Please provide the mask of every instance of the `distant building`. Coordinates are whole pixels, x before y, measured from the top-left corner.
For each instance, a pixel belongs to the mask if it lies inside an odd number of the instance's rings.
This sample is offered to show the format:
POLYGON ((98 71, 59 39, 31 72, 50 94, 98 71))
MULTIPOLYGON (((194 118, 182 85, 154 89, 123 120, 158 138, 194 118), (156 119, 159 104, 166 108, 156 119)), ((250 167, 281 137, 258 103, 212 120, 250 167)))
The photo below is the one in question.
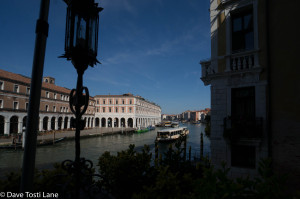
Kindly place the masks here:
MULTIPOLYGON (((154 103, 146 100, 140 96, 134 96, 131 94, 125 94, 123 95, 98 95, 94 97, 90 97, 89 104, 86 112, 82 117, 85 121, 85 128, 100 127, 145 127, 159 123, 161 120, 161 108, 154 103)), ((26 124, 27 112, 29 101, 30 87, 31 79, 27 77, 6 71, 0 69, 0 135, 7 135, 17 133, 21 133, 26 124)), ((69 129, 73 127, 71 123, 71 118, 75 118, 69 107, 69 101, 70 89, 55 85, 55 78, 51 77, 44 77, 42 85, 39 119, 39 131, 43 131, 69 129)))
POLYGON ((183 119, 187 121, 190 121, 191 116, 190 115, 191 111, 190 110, 186 110, 188 111, 183 112, 183 119))
POLYGON ((292 172, 288 183, 300 185, 300 134, 299 99, 300 87, 300 69, 297 65, 299 51, 298 38, 300 34, 298 27, 294 24, 300 1, 285 1, 251 0, 238 1, 230 0, 210 0, 211 39, 211 60, 202 61, 202 80, 206 86, 211 84, 211 159, 213 164, 217 167, 221 166, 221 161, 226 161, 231 170, 231 176, 239 176, 248 174, 257 175, 258 162, 261 158, 272 157, 274 171, 279 173, 292 172))
POLYGON ((179 115, 171 114, 162 114, 161 118, 163 119, 161 120, 172 120, 170 121, 178 120, 179 119, 179 115))
POLYGON ((198 121, 199 115, 199 111, 190 111, 190 120, 191 122, 195 122, 198 121))
MULTIPOLYGON (((17 133, 21 133, 24 126, 26 126, 27 112, 29 101, 30 87, 31 79, 22 75, 17 74, 6 71, 0 69, 0 135, 7 135, 17 133)), ((40 104, 39 125, 39 131, 53 130, 68 129, 72 127, 70 121, 74 116, 69 107, 69 98, 70 90, 66 88, 55 85, 55 79, 51 77, 45 77, 43 79, 40 104)), ((90 98, 90 104, 83 118, 86 120, 86 127, 92 127, 94 118, 95 108, 93 98, 90 98)))
POLYGON ((163 120, 167 120, 167 116, 169 115, 166 114, 161 114, 161 119, 163 120))
POLYGON ((190 121, 192 122, 203 121, 208 113, 211 111, 209 110, 211 109, 207 108, 204 110, 190 111, 190 121))
POLYGON ((121 95, 97 95, 94 97, 96 101, 96 111, 95 116, 96 126, 107 127, 146 127, 150 125, 155 125, 161 121, 161 110, 160 106, 146 100, 140 96, 135 96, 131 94, 125 94, 121 95))

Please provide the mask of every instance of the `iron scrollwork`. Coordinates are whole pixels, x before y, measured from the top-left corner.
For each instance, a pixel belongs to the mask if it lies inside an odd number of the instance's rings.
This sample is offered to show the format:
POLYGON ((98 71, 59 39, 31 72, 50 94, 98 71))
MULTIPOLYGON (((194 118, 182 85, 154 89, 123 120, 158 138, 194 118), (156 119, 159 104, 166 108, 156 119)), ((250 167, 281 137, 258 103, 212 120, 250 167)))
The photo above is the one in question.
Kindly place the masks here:
POLYGON ((87 87, 82 87, 82 77, 83 73, 78 73, 77 85, 76 89, 72 89, 70 93, 70 97, 69 102, 71 111, 75 114, 76 118, 72 122, 76 128, 75 137, 75 160, 65 160, 61 163, 61 167, 66 173, 59 177, 64 177, 68 180, 62 181, 65 183, 58 186, 60 191, 60 198, 112 198, 102 190, 99 182, 100 182, 101 177, 99 174, 95 174, 95 170, 93 167, 93 162, 84 158, 80 158, 80 130, 83 130, 85 126, 85 120, 82 120, 82 116, 86 111, 88 107, 89 103, 89 92, 87 87))

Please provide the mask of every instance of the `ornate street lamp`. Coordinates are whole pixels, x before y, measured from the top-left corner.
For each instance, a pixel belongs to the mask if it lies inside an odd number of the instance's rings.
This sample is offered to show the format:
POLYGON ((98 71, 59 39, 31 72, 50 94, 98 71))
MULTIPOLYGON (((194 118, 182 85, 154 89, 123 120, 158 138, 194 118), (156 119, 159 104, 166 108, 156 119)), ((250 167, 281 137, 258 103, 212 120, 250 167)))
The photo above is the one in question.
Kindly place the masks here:
POLYGON ((65 42, 65 54, 61 57, 65 57, 67 60, 71 60, 74 66, 78 72, 83 72, 87 69, 88 65, 93 66, 100 61, 96 60, 97 52, 98 40, 99 12, 103 10, 103 8, 99 7, 97 3, 94 3, 94 0, 64 0, 68 6, 67 11, 66 27, 65 42))
POLYGON ((99 13, 104 8, 98 7, 98 3, 94 3, 94 0, 64 0, 68 6, 67 11, 65 42, 65 54, 60 57, 62 57, 72 61, 72 63, 77 71, 78 76, 76 89, 72 89, 69 102, 71 111, 75 114, 76 118, 72 123, 76 126, 75 139, 75 161, 67 160, 63 162, 63 166, 71 175, 75 177, 76 183, 75 191, 76 189, 75 197, 80 197, 82 194, 83 187, 90 186, 88 182, 92 183, 92 162, 83 158, 80 158, 80 132, 84 127, 84 120, 81 119, 82 115, 86 112, 89 100, 89 95, 88 88, 83 86, 83 74, 90 64, 92 68, 96 63, 100 63, 96 58, 97 54, 98 38, 99 13))

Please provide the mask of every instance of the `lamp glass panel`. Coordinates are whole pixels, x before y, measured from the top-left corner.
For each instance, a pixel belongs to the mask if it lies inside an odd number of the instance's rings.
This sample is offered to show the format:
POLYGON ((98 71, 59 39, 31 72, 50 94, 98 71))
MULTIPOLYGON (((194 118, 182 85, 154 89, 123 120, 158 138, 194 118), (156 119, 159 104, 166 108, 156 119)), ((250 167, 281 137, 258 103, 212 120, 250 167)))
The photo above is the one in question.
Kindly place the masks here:
POLYGON ((74 37, 74 44, 73 42, 74 47, 85 48, 86 36, 86 20, 80 16, 78 15, 75 16, 74 27, 75 34, 74 37))
POLYGON ((96 48, 97 50, 96 45, 97 45, 96 42, 97 27, 96 26, 96 20, 95 18, 91 18, 90 20, 89 27, 89 51, 92 53, 96 53, 96 48))

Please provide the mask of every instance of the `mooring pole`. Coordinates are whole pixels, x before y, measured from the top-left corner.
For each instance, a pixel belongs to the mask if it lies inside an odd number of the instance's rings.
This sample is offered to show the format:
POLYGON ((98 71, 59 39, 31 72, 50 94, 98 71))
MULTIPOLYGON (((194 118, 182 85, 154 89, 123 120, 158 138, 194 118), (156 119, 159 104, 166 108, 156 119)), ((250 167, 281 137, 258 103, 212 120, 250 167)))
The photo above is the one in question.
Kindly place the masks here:
POLYGON ((157 168, 158 164, 158 142, 159 141, 155 140, 155 165, 157 168))
POLYGON ((201 131, 201 135, 200 146, 200 157, 202 160, 203 156, 203 134, 201 131))

